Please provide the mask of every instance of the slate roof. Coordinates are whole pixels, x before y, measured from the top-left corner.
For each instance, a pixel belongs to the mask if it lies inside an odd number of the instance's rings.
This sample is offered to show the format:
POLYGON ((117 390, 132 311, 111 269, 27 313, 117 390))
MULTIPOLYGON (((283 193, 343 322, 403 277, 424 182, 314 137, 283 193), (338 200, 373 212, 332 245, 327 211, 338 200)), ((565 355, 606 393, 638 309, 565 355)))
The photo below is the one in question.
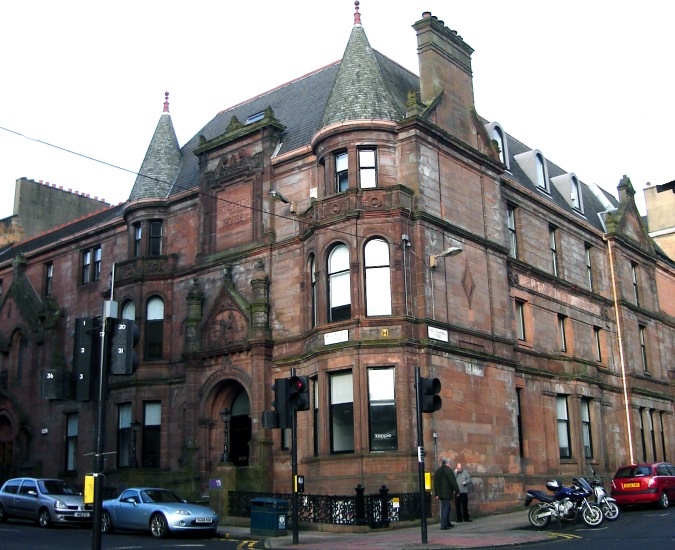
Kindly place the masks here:
POLYGON ((320 128, 350 120, 384 120, 397 121, 405 117, 405 110, 401 111, 396 105, 390 88, 386 85, 384 77, 376 58, 361 25, 354 25, 337 76, 322 117, 320 128))
POLYGON ((147 198, 166 198, 174 182, 182 163, 182 154, 177 139, 171 117, 169 113, 168 96, 167 92, 163 112, 158 123, 129 197, 130 202, 147 198))
MULTIPOLYGON (((224 134, 233 116, 242 121, 253 115, 271 107, 277 120, 286 127, 282 135, 280 154, 308 145, 315 134, 326 125, 345 120, 365 119, 403 120, 406 112, 405 105, 410 89, 419 92, 419 77, 370 47, 364 31, 360 24, 354 26, 343 59, 321 68, 220 112, 179 150, 168 107, 168 99, 140 171, 150 178, 139 175, 130 196, 130 200, 152 197, 168 197, 196 187, 199 182, 198 158, 193 151, 199 147, 201 136, 209 141, 224 134)), ((0 262, 12 257, 20 250, 28 252, 52 242, 57 242, 61 237, 105 222, 123 213, 121 207, 114 207, 103 212, 75 222, 66 229, 62 228, 0 251, 0 262)), ((510 172, 513 178, 526 188, 536 191, 535 185, 521 169, 513 156, 531 149, 508 134, 510 160, 510 172)), ((586 221, 598 230, 604 231, 597 213, 607 210, 603 204, 585 184, 581 181, 586 221)), ((574 211, 551 183, 551 194, 542 196, 569 212, 574 211)), ((549 176, 553 177, 568 172, 547 160, 549 176)), ((608 201, 615 205, 618 201, 611 195, 602 191, 608 201)))
MULTIPOLYGON (((337 61, 333 63, 239 104, 220 112, 181 148, 183 164, 168 196, 196 187, 199 181, 199 171, 198 160, 193 151, 198 147, 201 135, 209 141, 225 133, 228 125, 234 115, 239 121, 244 121, 250 116, 271 107, 277 120, 286 127, 282 137, 282 144, 279 155, 309 144, 313 136, 323 127, 322 119, 342 63, 337 61)), ((416 75, 375 50, 370 50, 381 74, 382 82, 390 94, 391 104, 389 111, 395 109, 398 119, 403 119, 405 112, 405 104, 409 90, 419 91, 419 80, 416 75)))
MULTIPOLYGON (((536 192, 541 196, 569 212, 575 212, 556 188, 554 184, 549 181, 550 194, 542 192, 520 167, 514 156, 534 149, 527 146, 515 138, 507 134, 510 161, 509 170, 512 177, 520 184, 532 191, 536 192)), ((580 219, 584 219, 596 229, 606 232, 598 214, 607 210, 607 209, 577 174, 581 187, 583 206, 583 217, 578 212, 573 214, 580 219)), ((571 172, 574 170, 565 170, 546 158, 549 179, 571 172)), ((609 203, 617 207, 619 203, 615 197, 598 187, 609 203)))
POLYGON ((123 203, 92 214, 68 224, 64 225, 22 242, 8 246, 0 250, 0 264, 11 261, 20 253, 27 254, 61 241, 71 238, 73 234, 77 234, 81 232, 88 231, 100 225, 116 220, 120 220, 123 215, 123 210, 127 204, 123 203))

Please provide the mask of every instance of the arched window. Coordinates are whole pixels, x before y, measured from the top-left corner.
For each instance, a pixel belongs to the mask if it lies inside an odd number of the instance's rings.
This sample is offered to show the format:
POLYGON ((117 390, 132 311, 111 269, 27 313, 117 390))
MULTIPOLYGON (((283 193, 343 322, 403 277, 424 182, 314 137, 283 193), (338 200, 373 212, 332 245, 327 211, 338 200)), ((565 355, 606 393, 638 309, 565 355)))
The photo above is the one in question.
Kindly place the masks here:
POLYGON ((391 315, 392 311, 391 302, 391 289, 389 255, 389 248, 387 242, 379 238, 368 241, 365 247, 365 275, 366 297, 366 316, 385 315, 391 315))
POLYGON ((582 211, 582 201, 581 188, 578 179, 575 177, 571 177, 571 185, 570 196, 573 208, 579 211, 582 211))
POLYGON ((11 362, 13 363, 14 375, 14 380, 17 382, 21 382, 23 377, 24 366, 26 362, 26 358, 28 345, 28 341, 24 334, 20 331, 17 331, 12 340, 12 344, 13 352, 11 362))
POLYGON ((121 318, 128 320, 135 321, 135 305, 132 300, 128 300, 123 303, 121 311, 121 318))
POLYGON ((548 190, 548 186, 546 180, 546 172, 543 155, 537 154, 535 157, 536 181, 537 186, 543 189, 548 190))
POLYGON ((349 251, 345 245, 341 244, 334 247, 329 256, 328 261, 329 322, 333 322, 351 318, 351 300, 350 283, 349 260, 349 251))
POLYGON ((317 291, 316 268, 316 264, 314 256, 310 255, 308 266, 309 275, 310 281, 311 303, 311 326, 314 327, 317 325, 317 291))
POLYGON ((164 303, 162 299, 156 296, 149 299, 147 303, 145 334, 145 359, 150 360, 155 360, 162 359, 163 337, 164 303))
POLYGON ((500 151, 499 150, 500 159, 502 163, 506 164, 506 158, 505 153, 506 153, 504 136, 502 131, 499 126, 495 125, 492 129, 493 135, 493 139, 496 140, 498 146, 500 151))

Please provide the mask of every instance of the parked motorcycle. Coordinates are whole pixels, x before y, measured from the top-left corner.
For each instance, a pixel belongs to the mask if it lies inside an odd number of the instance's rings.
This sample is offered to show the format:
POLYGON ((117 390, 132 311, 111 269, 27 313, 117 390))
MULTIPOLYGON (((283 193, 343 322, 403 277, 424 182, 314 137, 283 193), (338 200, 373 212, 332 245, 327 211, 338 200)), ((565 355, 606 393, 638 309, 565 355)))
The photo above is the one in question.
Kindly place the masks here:
POLYGON ((530 508, 528 514, 528 518, 532 526, 540 529, 546 527, 552 519, 557 519, 559 524, 564 520, 572 520, 581 517, 585 524, 591 527, 598 527, 603 522, 603 513, 600 507, 589 502, 588 497, 594 494, 594 490, 585 478, 574 479, 575 487, 565 487, 557 480, 551 480, 546 483, 547 489, 555 494, 552 496, 540 490, 527 490, 527 495, 524 506, 529 506, 533 500, 538 500, 540 503, 530 508))
POLYGON ((618 519, 620 512, 619 506, 616 504, 616 500, 608 495, 602 484, 602 480, 596 476, 595 472, 592 467, 590 467, 593 477, 589 482, 593 489, 595 497, 595 504, 601 508, 604 518, 611 521, 618 519))

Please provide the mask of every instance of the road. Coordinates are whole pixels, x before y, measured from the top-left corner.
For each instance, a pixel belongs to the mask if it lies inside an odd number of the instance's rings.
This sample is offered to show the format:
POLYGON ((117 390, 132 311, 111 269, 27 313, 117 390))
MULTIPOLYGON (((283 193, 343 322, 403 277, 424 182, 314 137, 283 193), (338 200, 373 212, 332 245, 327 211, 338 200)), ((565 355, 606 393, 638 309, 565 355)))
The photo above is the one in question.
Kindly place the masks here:
MULTIPOLYGON (((41 529, 32 523, 14 520, 0 524, 0 549, 5 550, 43 550, 50 549, 85 550, 92 547, 92 535, 90 530, 77 527, 62 527, 46 529, 41 529)), ((204 538, 183 536, 164 539, 156 539, 149 534, 116 532, 109 535, 102 535, 101 550, 131 550, 143 548, 159 549, 164 548, 214 549, 223 550, 258 550, 264 547, 260 541, 213 538, 204 538)))
MULTIPOLYGON (((544 530, 551 535, 550 541, 536 546, 556 550, 596 550, 600 548, 610 548, 614 550, 631 550, 638 548, 649 550, 660 548, 675 548, 675 507, 665 510, 644 507, 624 510, 616 522, 605 521, 599 528, 588 528, 581 522, 567 522, 560 525, 550 525, 544 530)), ((92 547, 91 531, 83 528, 69 527, 42 529, 32 523, 12 520, 0 525, 0 546, 1 550, 47 549, 86 550, 92 547)), ((159 540, 149 534, 116 532, 102 537, 102 550, 131 550, 143 548, 177 548, 233 550, 261 550, 264 546, 262 542, 243 539, 176 537, 159 540)), ((532 550, 532 545, 510 546, 509 550, 519 548, 532 550)), ((329 538, 325 547, 331 547, 329 538)))
MULTIPOLYGON (((634 507, 623 510, 619 518, 615 522, 605 521, 599 527, 594 529, 586 526, 581 522, 564 523, 559 527, 553 523, 544 530, 551 534, 551 541, 539 546, 553 550, 596 550, 600 548, 610 548, 614 550, 632 550, 639 548, 646 550, 665 548, 675 548, 675 506, 665 510, 658 510, 651 507, 634 507)), ((520 546, 511 548, 527 548, 531 550, 533 546, 520 546)))

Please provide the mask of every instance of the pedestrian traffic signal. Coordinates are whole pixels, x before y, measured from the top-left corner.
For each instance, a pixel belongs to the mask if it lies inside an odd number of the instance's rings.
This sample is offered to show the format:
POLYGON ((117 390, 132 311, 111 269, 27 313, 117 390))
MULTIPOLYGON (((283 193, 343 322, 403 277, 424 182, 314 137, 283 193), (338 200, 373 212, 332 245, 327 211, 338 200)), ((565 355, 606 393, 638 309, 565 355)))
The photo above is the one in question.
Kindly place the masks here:
POLYGON ((77 401, 89 401, 95 398, 100 362, 100 334, 101 322, 100 318, 77 318, 75 324, 73 359, 73 372, 75 376, 76 397, 77 401))
POLYGON ((441 383, 438 378, 420 377, 418 391, 420 409, 424 412, 434 412, 440 410, 442 406, 442 400, 439 394, 441 390, 441 383))
POLYGON ((140 330, 132 320, 111 318, 108 320, 110 324, 108 355, 109 373, 115 375, 130 375, 135 372, 139 364, 138 355, 134 349, 140 338, 140 330))
POLYGON ((309 384, 307 376, 293 376, 288 379, 288 398, 289 408, 292 410, 309 410, 309 384))

